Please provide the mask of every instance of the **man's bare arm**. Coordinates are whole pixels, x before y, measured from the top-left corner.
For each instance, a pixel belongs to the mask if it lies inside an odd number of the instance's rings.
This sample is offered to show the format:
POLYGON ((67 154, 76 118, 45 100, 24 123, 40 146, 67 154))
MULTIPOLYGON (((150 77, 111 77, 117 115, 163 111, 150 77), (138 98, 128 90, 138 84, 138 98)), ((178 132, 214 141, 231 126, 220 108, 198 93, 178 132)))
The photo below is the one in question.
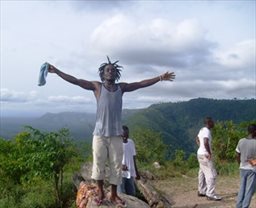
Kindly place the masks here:
POLYGON ((136 180, 139 180, 140 179, 140 175, 138 171, 136 160, 136 156, 133 156, 134 161, 134 165, 136 174, 136 180))
POLYGON ((51 73, 55 73, 59 76, 66 81, 71 83, 75 85, 77 85, 87 90, 90 90, 95 91, 97 87, 97 83, 95 82, 93 82, 81 79, 77 79, 76 77, 72 76, 61 71, 54 66, 50 64, 49 65, 49 70, 47 70, 51 73))
POLYGON ((236 159, 238 163, 239 165, 240 163, 240 156, 241 154, 237 152, 236 153, 236 159))
POLYGON ((173 81, 175 79, 175 75, 174 72, 167 72, 163 74, 154 78, 144 80, 139 82, 129 83, 120 83, 120 85, 122 89, 123 92, 129 92, 142 88, 147 87, 153 85, 158 82, 161 81, 173 81))
POLYGON ((197 145, 200 146, 200 141, 198 135, 195 140, 196 140, 197 145))
POLYGON ((209 139, 205 137, 204 140, 204 144, 206 149, 208 153, 207 159, 208 158, 210 161, 211 157, 211 152, 209 143, 209 139))

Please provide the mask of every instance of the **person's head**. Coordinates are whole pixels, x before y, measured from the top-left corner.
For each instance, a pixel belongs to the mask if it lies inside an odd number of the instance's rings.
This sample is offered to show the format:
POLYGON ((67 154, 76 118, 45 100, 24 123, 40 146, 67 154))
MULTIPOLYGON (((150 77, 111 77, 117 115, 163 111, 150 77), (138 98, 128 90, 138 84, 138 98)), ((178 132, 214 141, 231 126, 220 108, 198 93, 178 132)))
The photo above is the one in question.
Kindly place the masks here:
POLYGON ((204 123, 207 128, 212 129, 214 126, 214 122, 212 118, 211 117, 207 117, 204 119, 204 123))
POLYGON ((256 124, 250 124, 248 127, 248 134, 250 134, 254 139, 256 136, 256 124))
POLYGON ((108 56, 107 55, 108 63, 102 63, 99 69, 99 75, 101 79, 102 83, 103 82, 106 80, 114 82, 119 80, 121 76, 121 70, 122 66, 117 65, 118 61, 111 63, 111 62, 108 56))
POLYGON ((123 131, 123 136, 124 138, 128 138, 129 136, 129 128, 127 126, 123 125, 122 127, 123 131))

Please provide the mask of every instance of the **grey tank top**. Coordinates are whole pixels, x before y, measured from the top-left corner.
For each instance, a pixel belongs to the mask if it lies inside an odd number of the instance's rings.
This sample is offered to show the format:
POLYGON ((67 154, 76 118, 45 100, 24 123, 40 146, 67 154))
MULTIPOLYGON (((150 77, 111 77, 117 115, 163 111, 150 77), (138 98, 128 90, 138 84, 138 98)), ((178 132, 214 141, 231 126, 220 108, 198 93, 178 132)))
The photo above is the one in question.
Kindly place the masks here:
POLYGON ((122 134, 122 125, 121 121, 122 105, 122 96, 123 94, 119 85, 117 86, 117 90, 113 92, 108 91, 102 84, 101 86, 101 90, 99 98, 97 101, 97 106, 96 123, 93 135, 107 137, 118 136, 122 134))

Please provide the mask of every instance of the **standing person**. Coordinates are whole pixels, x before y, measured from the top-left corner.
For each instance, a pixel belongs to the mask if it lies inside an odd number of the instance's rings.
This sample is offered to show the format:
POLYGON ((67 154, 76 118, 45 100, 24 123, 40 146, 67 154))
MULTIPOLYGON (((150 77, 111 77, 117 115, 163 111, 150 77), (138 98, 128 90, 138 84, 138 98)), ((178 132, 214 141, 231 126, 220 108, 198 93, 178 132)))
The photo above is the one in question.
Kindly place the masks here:
POLYGON ((118 186, 119 191, 128 195, 130 195, 135 196, 136 192, 135 183, 134 179, 139 180, 140 176, 137 168, 136 159, 136 151, 134 141, 130 138, 129 137, 129 128, 125 125, 121 128, 123 128, 123 151, 122 170, 122 184, 118 186))
POLYGON ((122 104, 122 97, 124 93, 133 91, 142 88, 150 86, 160 81, 173 81, 175 77, 174 73, 167 72, 159 76, 137 82, 129 83, 122 82, 120 83, 116 83, 121 76, 121 69, 122 67, 117 64, 118 61, 112 63, 108 57, 108 63, 101 64, 99 71, 99 75, 101 79, 101 82, 97 81, 90 81, 83 79, 78 79, 61 71, 52 65, 49 65, 48 71, 51 73, 55 73, 63 79, 86 90, 90 90, 94 93, 97 103, 96 123, 93 135, 93 142, 92 146, 93 152, 93 158, 92 179, 96 180, 98 191, 98 198, 95 200, 97 205, 101 205, 105 196, 103 187, 105 174, 105 163, 108 159, 110 168, 110 175, 109 180, 111 187, 110 201, 117 204, 124 203, 117 194, 117 185, 121 184, 122 172, 122 158, 123 154, 122 141, 122 126, 121 122, 122 104))
POLYGON ((211 145, 212 139, 211 130, 214 126, 214 122, 211 117, 206 117, 204 121, 205 127, 201 128, 196 139, 197 143, 199 147, 197 152, 197 156, 199 164, 198 183, 198 196, 201 197, 207 197, 208 200, 212 200, 217 201, 221 200, 222 198, 216 195, 215 192, 216 177, 217 175, 215 167, 214 167, 212 150, 211 145))
POLYGON ((249 135, 245 138, 240 139, 236 147, 237 161, 240 165, 240 188, 237 199, 236 208, 248 208, 250 205, 251 199, 253 195, 256 190, 256 164, 252 161, 255 161, 256 157, 256 124, 253 124, 248 126, 248 133, 249 135))

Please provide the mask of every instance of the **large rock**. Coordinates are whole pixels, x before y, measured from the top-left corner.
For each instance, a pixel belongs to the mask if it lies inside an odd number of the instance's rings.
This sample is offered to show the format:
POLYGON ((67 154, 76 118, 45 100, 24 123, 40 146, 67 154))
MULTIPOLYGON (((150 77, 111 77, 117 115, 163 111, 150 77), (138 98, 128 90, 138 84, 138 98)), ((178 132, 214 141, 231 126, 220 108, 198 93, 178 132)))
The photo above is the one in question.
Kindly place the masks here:
MULTIPOLYGON (((149 172, 141 173, 141 179, 136 181, 137 188, 143 196, 147 203, 135 197, 120 193, 119 195, 126 203, 126 207, 131 208, 171 208, 171 203, 160 193, 151 185, 150 180, 154 180, 155 177, 149 172)), ((100 207, 105 208, 121 208, 125 206, 117 206, 113 204, 108 200, 105 200, 103 205, 97 206, 94 200, 97 196, 96 186, 91 179, 91 175, 92 165, 89 163, 85 163, 81 168, 80 173, 76 173, 73 177, 73 181, 78 190, 77 199, 77 205, 81 204, 80 208, 96 208, 100 207), (82 199, 85 201, 81 203, 82 199), (84 186, 84 188, 80 187, 84 186)), ((104 187, 107 199, 110 194, 110 184, 108 183, 108 179, 109 171, 106 167, 106 178, 104 187)))
POLYGON ((125 201, 125 205, 119 204, 115 204, 111 203, 108 199, 108 197, 110 193, 108 188, 105 190, 106 194, 106 200, 104 200, 102 204, 99 206, 96 204, 95 199, 98 197, 97 192, 97 188, 95 184, 90 180, 85 180, 81 175, 77 174, 73 175, 73 180, 74 184, 77 188, 77 193, 76 202, 77 208, 121 208, 125 207, 130 208, 149 208, 150 206, 146 203, 139 199, 135 197, 124 194, 119 193, 119 196, 125 201))

